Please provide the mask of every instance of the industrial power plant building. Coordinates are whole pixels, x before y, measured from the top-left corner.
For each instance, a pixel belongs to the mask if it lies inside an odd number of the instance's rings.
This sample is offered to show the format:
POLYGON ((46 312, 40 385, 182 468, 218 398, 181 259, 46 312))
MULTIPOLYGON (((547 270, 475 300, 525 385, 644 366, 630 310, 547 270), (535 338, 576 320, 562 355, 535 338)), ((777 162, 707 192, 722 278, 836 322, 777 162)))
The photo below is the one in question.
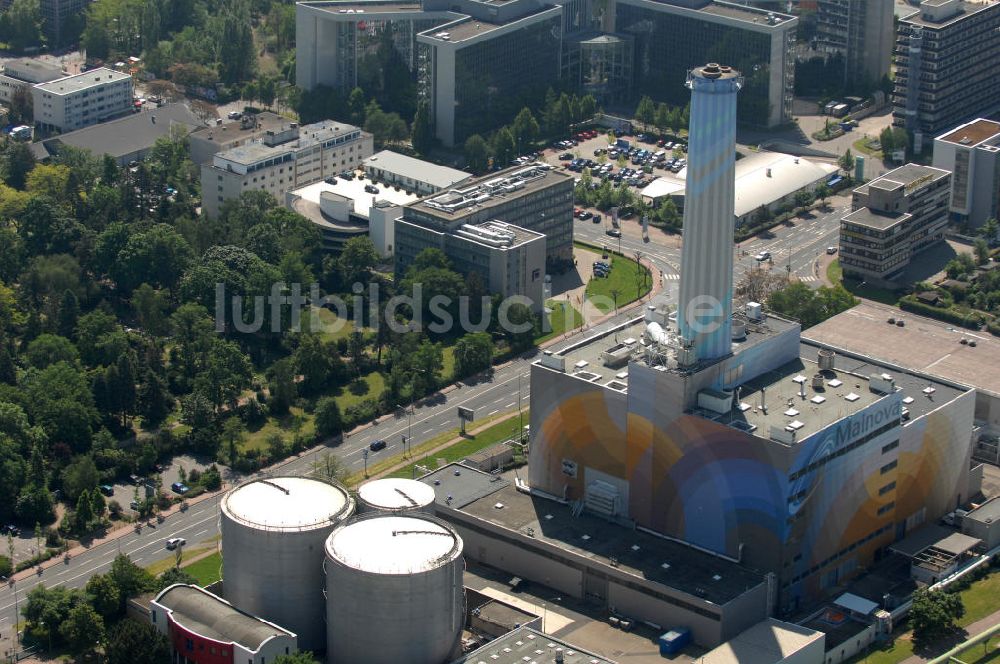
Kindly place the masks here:
POLYGON ((731 220, 733 172, 733 138, 728 128, 740 79, 726 68, 710 65, 693 71, 688 82, 693 91, 680 297, 676 319, 656 309, 625 327, 579 343, 557 355, 547 353, 531 366, 530 491, 551 496, 584 510, 735 560, 771 578, 774 610, 787 613, 812 604, 880 558, 891 544, 925 522, 934 521, 967 499, 975 392, 965 386, 878 362, 847 347, 837 351, 801 341, 799 324, 770 315, 754 302, 734 302, 730 255, 717 248, 733 244, 731 220))

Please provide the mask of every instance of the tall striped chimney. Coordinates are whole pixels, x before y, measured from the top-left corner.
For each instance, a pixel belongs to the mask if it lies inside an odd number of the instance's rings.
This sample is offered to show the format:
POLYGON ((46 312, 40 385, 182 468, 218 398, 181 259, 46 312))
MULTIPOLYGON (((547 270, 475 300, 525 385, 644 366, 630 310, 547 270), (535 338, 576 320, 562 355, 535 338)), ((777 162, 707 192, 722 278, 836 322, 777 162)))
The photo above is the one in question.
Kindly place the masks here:
POLYGON ((710 63, 689 72, 686 85, 692 92, 690 111, 687 175, 683 222, 683 241, 678 322, 680 336, 693 345, 696 360, 710 360, 729 355, 731 348, 735 174, 735 143, 737 95, 743 84, 743 78, 730 67, 710 63))

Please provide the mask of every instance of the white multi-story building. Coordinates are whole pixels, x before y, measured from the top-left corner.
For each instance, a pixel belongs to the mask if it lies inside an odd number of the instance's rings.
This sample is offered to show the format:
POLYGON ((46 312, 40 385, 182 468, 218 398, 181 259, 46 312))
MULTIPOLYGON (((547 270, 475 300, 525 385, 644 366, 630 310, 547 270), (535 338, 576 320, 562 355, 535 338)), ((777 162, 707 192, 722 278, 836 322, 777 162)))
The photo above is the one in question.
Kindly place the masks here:
POLYGON ((990 218, 997 218, 1000 213, 1000 122, 980 118, 957 127, 936 138, 934 142, 933 166, 953 172, 950 211, 953 220, 977 228, 990 218))
POLYGON ((286 192, 338 174, 344 171, 357 169, 367 157, 373 153, 373 136, 352 125, 327 120, 300 128, 297 123, 290 123, 285 127, 267 131, 261 139, 215 154, 211 163, 202 165, 201 180, 204 213, 213 217, 217 216, 222 205, 228 199, 237 198, 244 192, 255 189, 267 191, 281 202, 286 192))
POLYGON ((68 76, 33 86, 32 90, 35 122, 41 128, 67 132, 95 124, 104 120, 133 112, 133 82, 130 75, 105 68, 99 68, 81 74, 68 76))
POLYGON ((44 83, 65 77, 65 73, 59 65, 48 63, 40 60, 30 59, 20 59, 6 62, 3 66, 3 70, 0 74, 0 101, 8 103, 12 100, 16 91, 20 89, 30 89, 34 84, 44 83))

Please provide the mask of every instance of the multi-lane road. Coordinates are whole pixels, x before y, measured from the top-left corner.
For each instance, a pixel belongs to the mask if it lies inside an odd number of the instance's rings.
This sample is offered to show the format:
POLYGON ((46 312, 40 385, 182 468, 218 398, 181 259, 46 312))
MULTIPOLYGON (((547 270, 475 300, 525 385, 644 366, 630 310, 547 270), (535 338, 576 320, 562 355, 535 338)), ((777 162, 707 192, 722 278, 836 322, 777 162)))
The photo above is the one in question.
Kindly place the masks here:
MULTIPOLYGON (((385 450, 369 454, 369 464, 402 452, 402 437, 412 430, 412 443, 417 445, 441 432, 458 427, 457 406, 474 409, 477 419, 516 410, 519 402, 526 410, 530 396, 529 371, 534 355, 526 355, 497 369, 491 379, 473 383, 461 383, 446 393, 416 405, 411 414, 403 407, 394 416, 346 438, 335 447, 319 446, 285 464, 276 472, 305 475, 319 454, 327 450, 335 451, 351 472, 362 469, 365 463, 364 452, 372 441, 383 439, 389 444, 385 450)), ((184 537, 190 547, 214 539, 219 533, 219 500, 217 496, 195 504, 186 512, 173 514, 155 528, 146 526, 138 533, 130 531, 123 537, 97 545, 72 557, 70 562, 49 567, 40 575, 20 580, 13 589, 5 585, 0 588, 0 636, 10 636, 15 619, 15 591, 20 604, 34 585, 82 587, 93 574, 106 572, 118 551, 128 554, 137 564, 146 565, 172 555, 164 549, 167 537, 184 537)), ((844 212, 847 199, 832 199, 830 209, 810 219, 797 219, 794 225, 779 226, 769 236, 755 238, 734 249, 736 275, 755 264, 753 256, 762 251, 770 251, 776 270, 791 264, 791 273, 808 283, 817 281, 812 266, 828 245, 836 245, 840 214, 844 212)), ((650 229, 651 242, 644 242, 635 230, 627 228, 619 247, 629 256, 640 250, 664 275, 664 297, 668 300, 675 296, 680 264, 680 248, 655 229, 650 229)), ((618 248, 618 239, 606 235, 604 226, 578 220, 575 231, 579 239, 618 248)), ((582 334, 596 334, 635 315, 634 307, 588 330, 582 334)), ((556 349, 575 341, 578 336, 556 345, 556 349)))

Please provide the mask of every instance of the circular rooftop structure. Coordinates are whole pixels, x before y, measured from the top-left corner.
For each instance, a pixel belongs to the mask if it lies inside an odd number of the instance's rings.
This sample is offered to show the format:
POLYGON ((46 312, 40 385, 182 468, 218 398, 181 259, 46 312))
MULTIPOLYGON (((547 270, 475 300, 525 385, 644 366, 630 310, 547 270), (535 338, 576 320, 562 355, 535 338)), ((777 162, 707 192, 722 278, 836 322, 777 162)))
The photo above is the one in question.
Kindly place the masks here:
POLYGON ((293 531, 327 527, 350 514, 353 508, 352 500, 346 490, 335 484, 317 479, 302 477, 276 477, 253 480, 237 487, 228 493, 222 501, 221 510, 227 517, 248 527, 266 530, 293 531))
POLYGON ((328 556, 346 567, 363 572, 382 575, 400 575, 421 574, 445 565, 460 557, 462 550, 462 540, 452 528, 434 518, 424 515, 375 515, 357 519, 334 530, 326 542, 328 556))
POLYGON ((370 481, 360 486, 357 491, 359 510, 399 513, 418 511, 430 511, 435 499, 435 493, 433 487, 416 480, 400 478, 384 478, 370 481))

